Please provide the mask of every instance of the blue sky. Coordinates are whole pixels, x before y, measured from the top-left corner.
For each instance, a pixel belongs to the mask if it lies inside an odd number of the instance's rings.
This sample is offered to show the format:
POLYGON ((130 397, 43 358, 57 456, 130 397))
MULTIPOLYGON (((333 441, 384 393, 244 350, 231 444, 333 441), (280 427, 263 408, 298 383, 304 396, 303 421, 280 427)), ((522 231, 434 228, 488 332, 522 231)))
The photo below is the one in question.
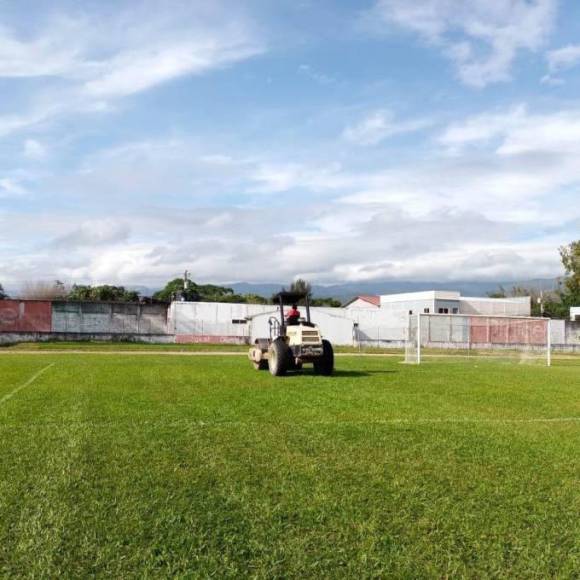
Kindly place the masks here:
POLYGON ((555 276, 561 274, 557 246, 578 238, 580 223, 580 4, 569 0, 373 0, 99 2, 0 0, 0 283, 10 287, 36 280, 157 285, 187 269, 199 281, 284 281, 300 275, 318 283, 395 279, 450 281, 463 279, 504 280, 555 276))

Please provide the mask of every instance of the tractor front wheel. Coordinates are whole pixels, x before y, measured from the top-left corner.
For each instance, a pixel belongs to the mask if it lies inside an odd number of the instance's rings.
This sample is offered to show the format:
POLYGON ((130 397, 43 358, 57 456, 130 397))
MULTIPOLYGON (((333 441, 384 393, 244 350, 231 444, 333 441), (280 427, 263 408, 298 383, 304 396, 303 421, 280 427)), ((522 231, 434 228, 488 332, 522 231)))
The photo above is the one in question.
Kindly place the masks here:
POLYGON ((260 360, 259 362, 253 361, 253 363, 254 369, 259 371, 268 369, 268 361, 266 360, 260 360))

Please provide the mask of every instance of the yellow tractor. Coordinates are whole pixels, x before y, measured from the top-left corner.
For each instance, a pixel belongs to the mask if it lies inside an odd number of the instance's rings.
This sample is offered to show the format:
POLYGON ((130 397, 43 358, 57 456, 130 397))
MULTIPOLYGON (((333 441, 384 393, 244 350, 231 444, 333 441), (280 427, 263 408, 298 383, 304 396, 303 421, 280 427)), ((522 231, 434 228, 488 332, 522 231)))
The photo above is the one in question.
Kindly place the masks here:
POLYGON ((269 318, 269 337, 256 339, 255 344, 251 347, 248 355, 256 370, 264 370, 268 369, 273 376, 283 376, 289 371, 297 371, 302 369, 303 364, 312 363, 316 374, 327 376, 332 375, 334 368, 334 355, 332 346, 329 341, 322 338, 319 328, 311 322, 309 298, 307 294, 282 291, 273 297, 279 308, 279 315, 269 318), (291 317, 285 318, 284 306, 296 304, 305 302, 306 318, 291 317))

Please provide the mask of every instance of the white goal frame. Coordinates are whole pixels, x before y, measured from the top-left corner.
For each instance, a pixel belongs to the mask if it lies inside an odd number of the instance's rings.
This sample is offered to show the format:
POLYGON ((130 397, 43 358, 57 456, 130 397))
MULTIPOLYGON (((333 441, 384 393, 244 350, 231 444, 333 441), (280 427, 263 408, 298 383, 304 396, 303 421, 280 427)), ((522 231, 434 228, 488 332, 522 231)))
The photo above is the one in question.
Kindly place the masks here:
POLYGON ((425 356, 425 349, 440 349, 461 356, 462 350, 467 356, 478 351, 485 351, 498 356, 507 353, 519 353, 520 360, 545 359, 546 366, 551 366, 551 319, 547 318, 497 315, 417 313, 409 316, 405 345, 405 364, 421 364, 425 356))

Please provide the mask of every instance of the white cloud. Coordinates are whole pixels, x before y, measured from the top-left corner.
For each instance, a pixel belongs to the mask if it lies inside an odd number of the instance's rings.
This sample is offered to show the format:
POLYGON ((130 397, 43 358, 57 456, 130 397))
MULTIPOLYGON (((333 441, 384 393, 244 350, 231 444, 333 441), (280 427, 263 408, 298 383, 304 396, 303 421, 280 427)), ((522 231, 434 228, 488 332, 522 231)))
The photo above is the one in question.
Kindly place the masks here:
POLYGON ((427 42, 440 48, 455 64, 460 78, 465 84, 475 87, 483 87, 491 83, 506 81, 510 79, 512 65, 520 50, 536 51, 541 48, 552 29, 556 8, 556 0, 413 0, 377 0, 374 12, 384 23, 416 33, 427 42))
POLYGON ((253 183, 248 187, 247 191, 268 194, 287 191, 295 189, 304 189, 316 192, 334 191, 343 189, 351 183, 351 177, 343 171, 340 164, 334 163, 322 166, 311 166, 298 163, 278 164, 265 162, 256 164, 255 169, 251 170, 248 176, 253 183))
POLYGON ((35 93, 28 111, 0 117, 0 136, 26 129, 62 116, 84 112, 102 112, 112 109, 111 101, 148 90, 168 81, 189 75, 198 75, 246 60, 265 51, 265 44, 253 24, 238 7, 217 2, 209 4, 197 1, 172 3, 169 10, 151 2, 121 3, 111 12, 85 12, 82 17, 53 16, 35 23, 26 34, 0 26, 0 78, 43 78, 42 88, 35 93))
POLYGON ((309 78, 322 85, 330 85, 336 82, 335 78, 329 75, 323 73, 317 70, 310 65, 306 64, 301 64, 298 68, 298 72, 303 75, 309 78))
POLYGON ((127 240, 131 231, 129 225, 123 221, 119 221, 112 219, 88 220, 78 227, 64 235, 58 237, 53 241, 53 245, 57 248, 65 248, 72 249, 87 246, 91 247, 96 246, 102 246, 120 243, 127 240))
POLYGON ((500 135, 506 133, 512 128, 520 124, 527 117, 527 108, 525 104, 520 104, 506 112, 487 113, 478 115, 456 123, 450 124, 439 138, 439 142, 449 148, 453 149, 472 144, 486 144, 500 135))
POLYGON ((36 160, 43 159, 47 154, 47 150, 45 146, 37 140, 33 139, 27 139, 24 143, 23 153, 25 157, 36 160))
MULTIPOLYGON (((539 158, 530 151, 500 152, 509 141, 515 143, 522 126, 513 125, 490 142, 487 134, 475 130, 465 140, 470 146, 480 138, 487 147, 458 149, 457 156, 423 159, 374 172, 352 172, 333 162, 277 164, 266 159, 237 158, 232 152, 200 154, 195 144, 178 141, 128 144, 94 158, 73 180, 43 182, 43 188, 76 191, 116 201, 100 215, 91 216, 89 211, 59 215, 0 216, 0 234, 13 242, 0 261, 5 282, 13 282, 26 270, 26 277, 55 277, 69 281, 85 281, 160 284, 187 267, 201 280, 223 282, 238 280, 286 280, 300 274, 321 282, 381 279, 508 279, 558 275, 561 271, 556 247, 570 240, 580 225, 580 212, 573 191, 580 187, 579 154, 543 154, 539 158), (224 174, 231 190, 274 193, 273 203, 256 203, 252 195, 235 207, 206 207, 190 198, 188 209, 182 201, 193 192, 190 179, 196 178, 202 192, 213 186, 223 193, 224 174), (11 266, 17 255, 23 267, 17 270, 11 266), (297 204, 293 190, 306 192, 297 204), (568 198, 559 194, 563 188, 572 192, 568 198), (147 187, 147 204, 141 201, 147 187), (215 171, 221 177, 214 183, 215 171)), ((538 117, 520 110, 520 124, 534 125, 538 117)), ((560 140, 550 140, 555 152, 562 148, 560 140)))
POLYGON ((551 161, 550 156, 558 156, 558 161, 563 164, 567 161, 564 155, 572 155, 580 161, 580 110, 563 110, 555 113, 543 114, 530 114, 524 104, 502 113, 498 113, 479 115, 449 126, 439 138, 439 142, 448 147, 455 149, 470 145, 485 146, 493 144, 496 153, 503 156, 543 153, 545 163, 551 161))
MULTIPOLYGON (((493 111, 467 118, 446 128, 432 152, 367 169, 371 164, 346 166, 322 147, 317 157, 290 155, 284 163, 279 155, 214 148, 193 139, 173 139, 129 143, 89 156, 78 172, 43 179, 41 191, 74 197, 76 206, 51 216, 46 209, 28 215, 0 213, 0 239, 5 250, 0 260, 4 284, 35 277, 82 281, 159 284, 187 268, 200 280, 223 282, 238 280, 288 280, 300 273, 320 282, 389 278, 454 280, 460 278, 512 279, 559 275, 558 246, 573 239, 580 226, 580 207, 576 201, 580 186, 580 112, 571 109, 542 115, 521 104, 505 111, 493 111), (454 155, 442 155, 440 145, 454 150, 454 155)), ((31 186, 23 176, 7 173, 11 185, 31 186)), ((349 156, 365 159, 370 152, 349 148, 349 156)))
POLYGON ((360 145, 375 145, 390 137, 397 135, 418 131, 432 125, 432 121, 423 119, 408 121, 396 121, 394 114, 390 111, 383 109, 371 112, 364 118, 356 124, 346 127, 343 133, 343 138, 350 142, 360 145))
POLYGON ((549 68, 552 73, 573 67, 580 64, 580 45, 570 45, 554 50, 548 52, 546 57, 548 62, 549 68))
POLYGON ((15 179, 5 177, 0 179, 0 198, 16 197, 24 195, 28 192, 25 187, 15 179))
POLYGON ((164 44, 155 48, 145 47, 135 50, 128 50, 121 52, 102 66, 102 73, 85 83, 84 89, 87 94, 97 98, 120 97, 140 92, 172 79, 186 75, 199 74, 247 59, 262 52, 264 47, 243 37, 237 38, 224 34, 224 38, 218 39, 211 37, 185 41, 171 45, 164 44))
POLYGON ((56 76, 70 76, 78 73, 82 65, 78 53, 79 47, 77 43, 83 41, 83 35, 79 24, 64 19, 60 19, 50 23, 50 30, 35 38, 24 40, 17 38, 15 34, 5 27, 0 27, 0 77, 6 78, 56 76))

